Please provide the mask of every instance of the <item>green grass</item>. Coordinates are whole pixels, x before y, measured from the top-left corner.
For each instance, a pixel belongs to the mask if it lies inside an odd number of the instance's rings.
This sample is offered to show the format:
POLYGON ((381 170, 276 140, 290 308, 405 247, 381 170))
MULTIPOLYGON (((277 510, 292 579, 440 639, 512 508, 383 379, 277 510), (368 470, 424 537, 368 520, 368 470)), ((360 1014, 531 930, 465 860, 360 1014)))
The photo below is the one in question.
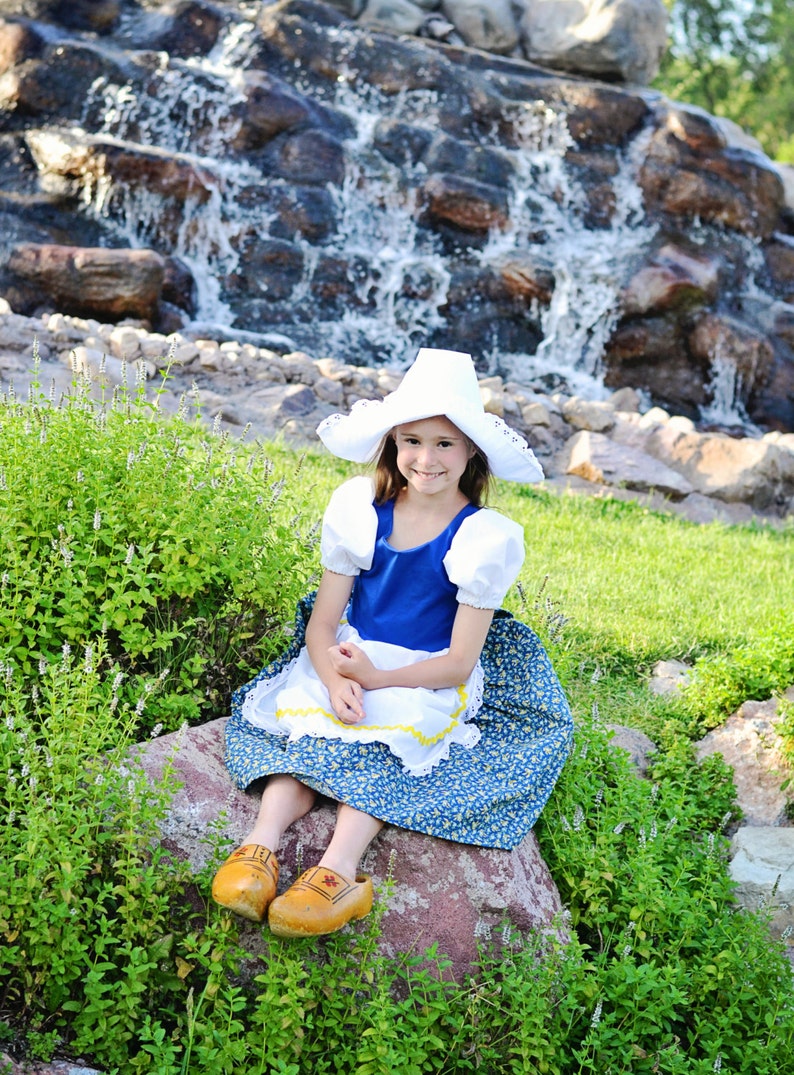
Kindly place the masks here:
MULTIPOLYGON (((782 946, 771 938, 765 915, 736 911, 727 869, 725 827, 736 811, 731 774, 717 757, 697 766, 692 742, 750 692, 766 697, 794 680, 794 641, 788 620, 794 580, 794 532, 691 524, 626 503, 574 498, 500 485, 494 504, 525 526, 528 559, 507 604, 543 637, 574 708, 576 747, 535 831, 566 906, 567 944, 506 930, 464 983, 443 981, 444 952, 387 960, 377 947, 390 885, 365 924, 323 942, 284 943, 264 936, 257 957, 244 950, 237 922, 207 900, 213 862, 198 879, 164 853, 156 836, 174 787, 170 773, 154 788, 128 762, 129 745, 160 730, 225 715, 229 693, 285 643, 296 599, 317 580, 315 522, 338 482, 359 470, 326 456, 224 437, 188 413, 165 419, 139 389, 96 406, 77 384, 71 401, 0 405, 0 844, 0 1045, 30 1059, 82 1056, 107 1072, 208 1073, 501 1073, 705 1075, 718 1070, 754 1075, 794 1071, 794 989, 782 946), (649 780, 640 780, 609 743, 606 722, 639 726, 660 745, 649 780), (694 681, 682 698, 657 698, 646 690, 650 668, 661 657, 695 661, 694 681)), ((223 822, 206 835, 215 864, 224 856, 223 822)))
MULTIPOLYGON (((794 683, 794 629, 787 595, 794 594, 794 526, 779 531, 760 526, 698 525, 624 501, 560 495, 544 491, 542 486, 520 488, 500 481, 490 502, 525 528, 526 558, 516 589, 507 597, 506 606, 517 615, 544 623, 562 617, 564 644, 557 652, 558 669, 568 690, 584 705, 595 698, 588 679, 596 676, 602 718, 613 723, 630 723, 651 734, 669 714, 670 703, 650 696, 644 687, 656 661, 676 659, 697 665, 701 680, 708 678, 710 663, 721 663, 720 682, 727 687, 743 658, 760 672, 756 680, 746 675, 738 685, 770 693, 794 683)), ((364 469, 309 451, 302 462, 308 485, 306 511, 320 514, 331 491, 340 481, 364 469)), ((717 710, 693 689, 686 714, 696 716, 692 731, 703 730, 730 710, 717 710)), ((291 453, 277 451, 277 467, 288 473, 291 453)), ((726 705, 741 703, 732 691, 726 705)))

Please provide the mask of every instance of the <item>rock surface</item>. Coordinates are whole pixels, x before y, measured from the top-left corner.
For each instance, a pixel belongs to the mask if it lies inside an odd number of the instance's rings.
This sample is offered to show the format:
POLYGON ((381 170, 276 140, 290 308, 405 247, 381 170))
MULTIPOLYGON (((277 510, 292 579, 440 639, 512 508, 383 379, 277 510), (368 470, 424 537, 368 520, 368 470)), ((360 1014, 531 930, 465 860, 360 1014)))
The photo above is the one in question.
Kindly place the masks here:
POLYGON ((639 776, 644 777, 647 771, 650 757, 657 749, 656 745, 648 736, 634 728, 626 725, 610 725, 609 728, 612 733, 611 743, 612 747, 626 752, 632 765, 639 776))
MULTIPOLYGON (((794 963, 794 949, 789 938, 794 928, 794 820, 791 811, 792 795, 789 783, 794 778, 794 771, 783 755, 777 725, 781 718, 779 702, 775 698, 762 701, 748 700, 720 727, 708 733, 697 746, 698 758, 719 753, 733 770, 738 802, 744 816, 731 841, 730 875, 736 886, 736 900, 748 910, 765 909, 770 915, 770 925, 774 934, 787 940, 791 957, 794 963)), ((794 702, 794 685, 782 695, 789 702, 794 702)))
POLYGON ((777 937, 790 936, 794 928, 794 828, 760 827, 743 827, 734 835, 731 846, 731 876, 737 884, 736 898, 741 905, 752 911, 764 908, 771 913, 771 929, 777 937))
MULTIPOLYGON (((738 801, 743 813, 743 825, 756 827, 789 826, 792 822, 787 813, 787 804, 792 798, 791 790, 787 793, 782 787, 784 781, 794 775, 782 755, 780 735, 775 728, 780 718, 776 699, 763 701, 746 701, 724 724, 708 733, 698 744, 698 758, 719 753, 733 769, 738 801)), ((788 691, 789 700, 794 701, 794 687, 788 691)))
POLYGON ((525 54, 530 60, 549 67, 581 73, 609 80, 616 79, 630 83, 647 84, 654 78, 667 47, 667 10, 656 0, 587 0, 583 3, 565 4, 550 0, 527 0, 521 18, 521 28, 525 54))
MULTIPOLYGON (((794 820, 792 812, 794 770, 783 754, 781 738, 777 726, 782 717, 780 701, 773 698, 762 701, 748 700, 722 725, 712 730, 695 745, 698 760, 717 754, 732 768, 737 801, 742 817, 732 836, 730 851, 730 875, 736 886, 735 894, 738 904, 751 911, 764 909, 770 913, 770 924, 773 934, 787 941, 789 957, 794 966, 794 945, 790 940, 794 925, 794 820)), ((649 689, 658 695, 681 689, 690 678, 691 669, 681 662, 658 662, 649 683, 649 689)), ((793 684, 781 695, 786 703, 794 703, 793 684)))
MULTIPOLYGON (((557 929, 554 919, 562 910, 558 892, 531 833, 513 852, 462 845, 386 826, 369 848, 361 867, 371 874, 377 889, 391 875, 395 885, 382 921, 382 951, 388 955, 411 952, 419 955, 434 942, 452 960, 450 975, 461 981, 477 956, 478 938, 489 936, 498 941, 500 927, 506 923, 521 931, 557 929)), ((163 829, 163 845, 198 870, 207 863, 206 831, 223 810, 231 849, 242 841, 256 816, 259 796, 234 789, 223 762, 223 718, 198 727, 162 737, 140 747, 137 756, 150 778, 159 779, 166 759, 172 759, 175 776, 180 782, 163 829)), ((315 808, 289 831, 278 854, 281 870, 279 891, 283 891, 303 870, 316 863, 330 839, 336 808, 326 803, 315 808)))

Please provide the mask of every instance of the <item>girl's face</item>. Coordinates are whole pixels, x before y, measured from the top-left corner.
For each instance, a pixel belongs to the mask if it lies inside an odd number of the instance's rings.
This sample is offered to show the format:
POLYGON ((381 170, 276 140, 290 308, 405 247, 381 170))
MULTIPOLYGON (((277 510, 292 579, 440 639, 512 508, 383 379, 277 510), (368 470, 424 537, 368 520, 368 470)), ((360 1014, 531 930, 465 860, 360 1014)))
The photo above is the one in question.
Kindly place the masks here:
POLYGON ((443 496, 457 493, 460 479, 475 449, 461 431, 443 415, 402 424, 394 429, 393 434, 397 450, 397 467, 410 488, 423 495, 443 496))

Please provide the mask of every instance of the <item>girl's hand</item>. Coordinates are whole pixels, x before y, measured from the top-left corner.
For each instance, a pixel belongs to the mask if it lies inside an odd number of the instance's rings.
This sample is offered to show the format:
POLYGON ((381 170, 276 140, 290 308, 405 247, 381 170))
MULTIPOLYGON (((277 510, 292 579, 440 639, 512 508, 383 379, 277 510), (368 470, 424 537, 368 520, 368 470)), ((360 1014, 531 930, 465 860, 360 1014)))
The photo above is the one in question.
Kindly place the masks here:
POLYGON ((330 647, 328 654, 333 670, 347 679, 366 689, 372 689, 376 688, 375 678, 377 674, 377 670, 367 655, 355 644, 347 642, 330 647))
POLYGON ((332 706, 337 717, 342 723, 352 725, 361 722, 365 716, 363 704, 363 689, 358 683, 351 679, 339 677, 329 690, 329 694, 332 706))

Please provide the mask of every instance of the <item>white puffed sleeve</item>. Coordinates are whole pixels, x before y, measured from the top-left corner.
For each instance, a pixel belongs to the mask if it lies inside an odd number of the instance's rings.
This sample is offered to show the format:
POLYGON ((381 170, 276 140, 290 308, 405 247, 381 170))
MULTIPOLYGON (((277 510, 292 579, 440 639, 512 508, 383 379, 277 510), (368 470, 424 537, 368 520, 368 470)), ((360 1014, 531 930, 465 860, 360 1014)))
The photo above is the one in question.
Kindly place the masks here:
POLYGON ((377 517, 373 504, 374 489, 370 478, 361 475, 344 483, 335 490, 330 499, 323 518, 320 549, 322 567, 342 575, 356 575, 371 566, 377 530, 377 517))
POLYGON ((463 521, 443 561, 450 581, 458 587, 457 599, 459 603, 483 609, 499 609, 508 590, 517 577, 524 560, 523 527, 492 509, 482 509, 463 521))

